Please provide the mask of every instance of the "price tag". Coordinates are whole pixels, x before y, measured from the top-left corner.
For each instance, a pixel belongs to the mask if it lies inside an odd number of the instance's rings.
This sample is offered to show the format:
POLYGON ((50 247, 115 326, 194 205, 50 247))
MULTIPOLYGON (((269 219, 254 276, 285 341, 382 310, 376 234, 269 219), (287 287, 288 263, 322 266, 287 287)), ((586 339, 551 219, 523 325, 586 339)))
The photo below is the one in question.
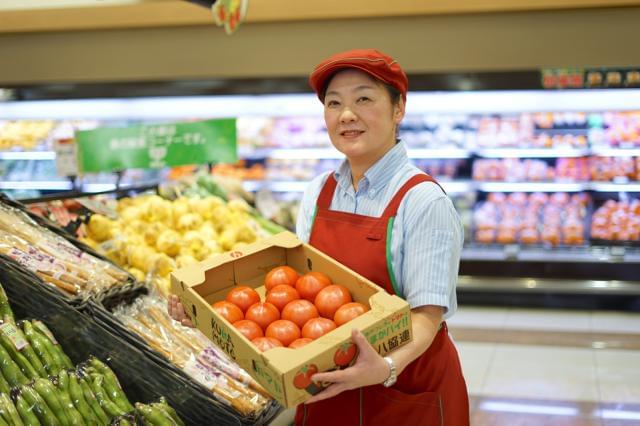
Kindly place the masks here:
POLYGON ((610 257, 612 261, 621 261, 625 258, 626 251, 625 247, 615 247, 615 246, 610 248, 610 257))
POLYGON ((68 138, 66 139, 56 139, 54 142, 53 147, 56 154, 56 168, 58 176, 74 176, 78 175, 77 146, 74 138, 68 138))
POLYGON ((505 245, 503 251, 504 257, 505 259, 514 260, 518 258, 520 250, 520 246, 516 244, 508 244, 510 245, 505 245))
POLYGON ((0 324, 0 329, 3 334, 10 340, 19 352, 21 350, 29 344, 23 335, 17 328, 15 324, 7 322, 1 325, 0 324))

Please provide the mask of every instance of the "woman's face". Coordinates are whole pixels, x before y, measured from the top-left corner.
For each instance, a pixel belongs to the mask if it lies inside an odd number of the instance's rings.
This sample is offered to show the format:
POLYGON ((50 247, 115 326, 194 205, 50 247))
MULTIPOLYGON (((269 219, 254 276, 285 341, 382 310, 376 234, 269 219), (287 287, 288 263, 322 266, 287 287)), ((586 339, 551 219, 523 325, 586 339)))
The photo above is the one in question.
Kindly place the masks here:
POLYGON ((353 163, 366 164, 370 165, 379 159, 390 149, 395 145, 396 138, 395 129, 404 116, 404 104, 401 99, 397 105, 392 105, 390 95, 383 85, 365 73, 357 70, 349 69, 337 73, 331 80, 325 93, 324 110, 324 115, 329 135, 333 145, 353 163))

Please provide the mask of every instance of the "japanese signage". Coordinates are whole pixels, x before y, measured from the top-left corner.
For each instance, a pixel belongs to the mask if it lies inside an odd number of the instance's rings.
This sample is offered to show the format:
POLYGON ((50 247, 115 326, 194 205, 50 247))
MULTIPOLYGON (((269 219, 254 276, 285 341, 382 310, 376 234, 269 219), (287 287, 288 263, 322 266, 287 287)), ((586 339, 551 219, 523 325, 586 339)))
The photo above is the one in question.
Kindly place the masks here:
POLYGON ((237 161, 236 138, 236 119, 219 119, 197 122, 160 125, 151 125, 117 128, 104 128, 88 131, 79 131, 76 136, 78 147, 78 159, 79 167, 82 172, 92 172, 113 171, 134 168, 158 168, 185 165, 237 161))
POLYGON ((640 87, 640 67, 634 68, 596 68, 590 69, 578 68, 544 69, 541 73, 541 83, 543 88, 548 89, 567 89, 590 88, 615 88, 640 87))

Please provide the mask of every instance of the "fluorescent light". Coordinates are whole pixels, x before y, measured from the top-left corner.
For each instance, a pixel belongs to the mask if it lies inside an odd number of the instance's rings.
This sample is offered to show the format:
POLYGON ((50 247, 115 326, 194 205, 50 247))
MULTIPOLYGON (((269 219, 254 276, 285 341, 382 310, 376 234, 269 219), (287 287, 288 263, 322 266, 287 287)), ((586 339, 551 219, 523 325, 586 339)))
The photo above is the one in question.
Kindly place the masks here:
POLYGON ((56 157, 56 153, 53 151, 22 151, 18 152, 7 151, 3 152, 0 152, 0 159, 5 160, 54 160, 56 157))
POLYGON ((420 159, 425 158, 446 159, 469 158, 469 151, 464 149, 452 148, 442 147, 444 148, 430 149, 409 149, 407 150, 409 158, 420 159))
POLYGON ((596 146, 592 147, 591 151, 594 155, 610 157, 621 157, 636 156, 640 156, 640 148, 633 148, 629 149, 625 148, 617 148, 596 146))
POLYGON ((579 192, 587 189, 588 184, 578 183, 566 183, 544 182, 478 182, 477 187, 481 190, 487 192, 579 192))
MULTIPOLYGON (((0 103, 0 117, 7 120, 18 119, 88 119, 111 120, 167 120, 253 116, 307 116, 320 117, 323 113, 322 105, 313 94, 286 94, 278 95, 194 96, 64 100, 42 101, 12 101, 0 103)), ((507 113, 549 111, 575 111, 640 110, 640 89, 610 90, 588 90, 544 91, 492 91, 448 92, 409 92, 406 114, 493 113, 507 113)))
POLYGON ((598 415, 603 418, 610 419, 633 420, 640 420, 640 412, 636 411, 620 410, 604 409, 596 410, 595 415, 598 415))
POLYGON ((525 413, 536 414, 557 415, 570 416, 577 416, 579 412, 577 408, 564 406, 550 405, 533 404, 515 403, 495 401, 485 401, 480 403, 479 410, 502 412, 525 413))
POLYGON ((640 192, 640 183, 625 184, 607 183, 593 182, 589 185, 594 191, 603 192, 640 192))
POLYGON ((45 190, 68 190, 72 189, 72 183, 68 181, 2 181, 0 184, 0 189, 22 189, 45 190))
POLYGON ((88 184, 83 184, 82 187, 85 192, 99 192, 115 190, 116 189, 116 185, 114 184, 100 183, 86 183, 88 184))
POLYGON ((443 188, 447 193, 462 193, 471 191, 475 191, 475 186, 473 182, 467 181, 437 181, 443 188))

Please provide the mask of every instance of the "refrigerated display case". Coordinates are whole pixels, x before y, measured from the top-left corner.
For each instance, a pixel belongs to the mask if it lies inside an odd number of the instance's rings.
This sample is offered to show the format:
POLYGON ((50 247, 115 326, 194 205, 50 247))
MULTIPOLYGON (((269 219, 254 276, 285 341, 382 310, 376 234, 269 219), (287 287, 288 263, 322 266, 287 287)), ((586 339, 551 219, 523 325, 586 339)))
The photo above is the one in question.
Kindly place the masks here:
MULTIPOLYGON (((640 295, 640 235, 640 89, 631 87, 543 90, 543 72, 518 72, 431 76, 412 76, 406 117, 399 132, 415 165, 434 176, 453 199, 465 225, 465 244, 461 261, 459 290, 462 300, 494 300, 508 293, 511 301, 521 299, 522 303, 542 298, 567 296, 565 303, 579 303, 577 295, 595 295, 597 300, 635 306, 640 295), (464 82, 473 81, 474 90, 458 90, 471 85, 464 82)), ((214 171, 243 178, 245 189, 256 193, 256 202, 266 215, 277 219, 279 202, 287 211, 284 221, 290 228, 295 222, 296 203, 310 178, 339 164, 342 155, 332 148, 325 131, 320 102, 307 92, 301 79, 280 79, 269 85, 254 85, 255 93, 250 95, 233 80, 216 86, 223 87, 225 95, 210 94, 215 85, 199 84, 207 90, 200 94, 190 85, 190 96, 139 97, 133 84, 110 92, 109 85, 71 88, 60 100, 45 87, 13 88, 24 99, 0 103, 0 119, 16 124, 24 120, 48 120, 54 123, 92 119, 98 125, 169 122, 224 117, 237 117, 239 166, 215 165, 214 171), (78 99, 78 93, 92 93, 93 99, 78 99), (108 94, 118 92, 130 97, 112 98, 108 94)), ((56 161, 53 150, 12 150, 0 152, 0 167, 8 161, 56 161)), ((12 181, 4 172, 0 187, 44 188, 36 178, 31 185, 26 175, 12 181)), ((155 95, 176 94, 182 82, 154 85, 155 95)), ((49 190, 68 189, 69 180, 51 178, 49 190)), ((167 178, 167 170, 151 172, 161 181, 167 178)), ((138 182, 142 171, 128 171, 138 182)), ((85 177, 86 182, 93 183, 97 177, 85 177)))

